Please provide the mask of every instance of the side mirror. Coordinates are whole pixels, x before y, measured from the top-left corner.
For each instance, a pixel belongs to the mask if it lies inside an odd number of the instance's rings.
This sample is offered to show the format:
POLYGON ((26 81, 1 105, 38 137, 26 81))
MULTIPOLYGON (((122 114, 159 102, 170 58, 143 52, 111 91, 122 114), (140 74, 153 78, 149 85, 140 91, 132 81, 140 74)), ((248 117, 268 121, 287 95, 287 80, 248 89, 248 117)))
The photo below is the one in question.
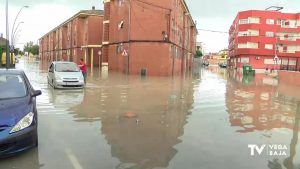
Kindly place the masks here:
POLYGON ((35 90, 33 91, 31 96, 34 97, 38 96, 42 94, 41 90, 35 90))

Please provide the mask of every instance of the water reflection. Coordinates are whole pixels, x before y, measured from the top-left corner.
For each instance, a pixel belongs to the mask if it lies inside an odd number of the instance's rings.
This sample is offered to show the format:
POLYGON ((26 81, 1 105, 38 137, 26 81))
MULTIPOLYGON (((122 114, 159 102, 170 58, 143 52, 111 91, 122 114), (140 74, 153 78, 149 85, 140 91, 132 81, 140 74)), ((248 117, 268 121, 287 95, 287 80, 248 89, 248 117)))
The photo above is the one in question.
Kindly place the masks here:
POLYGON ((295 155, 296 156, 300 123, 300 101, 297 101, 299 97, 293 94, 289 95, 291 92, 290 88, 283 83, 272 85, 275 83, 262 83, 254 77, 241 77, 230 71, 229 76, 230 78, 227 83, 226 103, 230 117, 230 124, 235 127, 240 127, 236 132, 246 133, 250 132, 265 131, 264 137, 272 138, 274 132, 266 132, 275 129, 282 129, 284 128, 293 130, 290 144, 288 157, 284 159, 275 158, 268 161, 268 168, 273 169, 280 169, 284 168, 289 169, 300 169, 300 164, 294 164, 295 155))
POLYGON ((3 159, 0 159, 1 169, 39 169, 43 167, 44 165, 39 162, 38 150, 39 149, 35 148, 21 155, 18 155, 16 156, 3 159))
POLYGON ((296 148, 298 143, 298 139, 300 123, 300 102, 298 102, 297 105, 297 110, 295 120, 295 124, 293 130, 293 136, 291 140, 290 146, 290 150, 289 157, 283 160, 283 164, 280 164, 279 160, 278 159, 274 159, 274 160, 268 162, 268 167, 271 169, 281 169, 284 167, 287 169, 300 169, 300 164, 296 165, 294 163, 294 159, 296 155, 296 148))
POLYGON ((6 161, 0 161, 0 168, 12 168, 15 163, 19 162, 15 168, 26 168, 28 163, 22 159, 30 160, 29 168, 60 169, 76 168, 73 163, 75 158, 82 168, 103 168, 130 169, 186 168, 190 169, 203 168, 258 169, 275 168, 299 169, 299 147, 298 143, 299 127, 299 104, 295 93, 297 88, 286 86, 271 78, 256 76, 256 78, 244 77, 217 67, 202 69, 193 69, 194 76, 183 80, 179 78, 170 78, 127 76, 104 72, 95 69, 89 75, 87 87, 83 90, 54 90, 47 85, 46 77, 47 73, 47 65, 24 64, 26 72, 33 83, 43 90, 43 95, 38 98, 39 120, 39 133, 40 143, 39 148, 6 161), (250 144, 280 143, 290 145, 287 156, 277 158, 261 156, 252 157, 246 146, 250 144), (134 115, 128 117, 128 113, 134 115), (40 71, 36 66, 40 66, 40 71))
POLYGON ((85 122, 101 121, 102 125, 101 131, 111 148, 111 156, 119 159, 120 163, 116 168, 145 168, 168 167, 170 161, 178 151, 173 147, 182 141, 178 138, 183 135, 183 128, 186 123, 187 116, 190 112, 191 107, 193 103, 193 87, 191 78, 184 81, 179 78, 158 78, 148 77, 145 79, 133 76, 120 78, 116 75, 105 80, 101 80, 97 83, 98 88, 86 89, 83 101, 80 105, 70 108, 73 113, 76 121, 85 122), (132 118, 125 116, 129 112, 137 115, 132 118))
MULTIPOLYGON (((293 98, 280 94, 276 86, 268 85, 255 81, 255 78, 249 81, 249 79, 240 81, 240 77, 234 77, 231 72, 229 75, 230 78, 227 83, 226 103, 230 117, 230 122, 232 126, 237 126, 241 128, 236 131, 244 133, 247 132, 270 130, 276 128, 284 128, 293 129, 295 122, 296 103, 293 98)), ((243 77, 244 79, 248 77, 243 77)))

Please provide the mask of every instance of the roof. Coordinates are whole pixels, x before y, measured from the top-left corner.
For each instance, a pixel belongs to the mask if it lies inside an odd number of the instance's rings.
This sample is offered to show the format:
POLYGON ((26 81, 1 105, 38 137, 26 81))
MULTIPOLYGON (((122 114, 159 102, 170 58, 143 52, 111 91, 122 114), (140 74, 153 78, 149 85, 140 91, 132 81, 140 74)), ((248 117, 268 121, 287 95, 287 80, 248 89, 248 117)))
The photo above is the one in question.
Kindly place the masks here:
MULTIPOLYGON (((189 17, 193 25, 196 28, 197 25, 196 25, 195 21, 193 19, 192 15, 191 14, 187 4, 185 0, 182 0, 184 6, 185 8, 187 13, 189 13, 189 17)), ((199 32, 197 31, 197 32, 199 32)), ((197 30, 197 29, 196 29, 197 30)))
POLYGON ((1 37, 0 38, 0 46, 6 45, 6 39, 1 37))
POLYGON ((74 15, 70 18, 65 21, 61 24, 56 27, 49 32, 42 36, 40 39, 44 37, 50 33, 54 31, 68 23, 74 19, 78 17, 91 16, 102 16, 104 15, 104 11, 102 10, 80 10, 79 12, 74 15))

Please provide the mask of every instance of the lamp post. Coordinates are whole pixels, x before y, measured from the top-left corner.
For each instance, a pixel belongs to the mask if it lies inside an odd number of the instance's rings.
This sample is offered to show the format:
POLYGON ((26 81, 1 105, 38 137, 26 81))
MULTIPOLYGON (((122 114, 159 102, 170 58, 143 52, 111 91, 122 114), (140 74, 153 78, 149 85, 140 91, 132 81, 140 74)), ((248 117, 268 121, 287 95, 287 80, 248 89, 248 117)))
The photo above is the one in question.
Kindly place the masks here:
POLYGON ((6 69, 10 68, 9 67, 10 62, 9 51, 10 51, 9 46, 9 31, 8 16, 8 0, 6 0, 6 69))
MULTIPOLYGON (((14 29, 16 21, 18 17, 22 10, 22 9, 27 8, 29 8, 29 6, 25 6, 21 7, 21 8, 17 14, 14 20, 14 21, 11 32, 11 59, 13 59, 14 49, 14 33, 15 33, 17 29, 16 30, 14 29)), ((19 24, 23 22, 20 22, 17 27, 18 29, 19 24)), ((11 63, 9 62, 8 62, 9 64, 11 63)))
MULTIPOLYGON (((15 31, 14 28, 16 21, 18 17, 22 10, 22 9, 27 8, 29 8, 29 6, 25 6, 21 7, 21 8, 16 16, 16 17, 13 24, 11 34, 11 43, 13 47, 13 36, 15 31)), ((21 22, 16 26, 18 27, 20 23, 23 23, 21 22)), ((17 31, 17 28, 16 29, 17 31)))
POLYGON ((25 22, 19 22, 16 28, 13 32, 11 36, 12 37, 11 40, 12 46, 16 45, 15 44, 15 39, 16 33, 20 25, 24 23, 25 22))

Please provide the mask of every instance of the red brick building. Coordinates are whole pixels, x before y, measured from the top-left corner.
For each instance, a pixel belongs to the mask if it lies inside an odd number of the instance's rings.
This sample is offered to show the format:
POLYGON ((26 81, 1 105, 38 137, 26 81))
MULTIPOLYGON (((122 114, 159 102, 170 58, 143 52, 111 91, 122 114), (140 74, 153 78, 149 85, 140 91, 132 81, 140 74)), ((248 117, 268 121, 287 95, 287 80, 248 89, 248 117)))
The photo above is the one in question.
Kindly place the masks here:
POLYGON ((267 11, 251 10, 247 11, 239 12, 234 21, 229 31, 229 58, 230 56, 229 66, 240 69, 241 70, 244 64, 248 64, 255 68, 257 73, 263 73, 267 67, 270 70, 275 69, 296 70, 300 70, 300 14, 283 13, 279 11, 267 11))
POLYGON ((102 38, 103 26, 103 10, 96 10, 93 6, 93 10, 83 10, 79 12, 69 19, 55 28, 51 31, 39 39, 39 46, 40 56, 42 60, 55 61, 62 60, 66 60, 73 61, 77 63, 79 62, 80 58, 85 58, 88 65, 94 64, 94 66, 99 65, 101 58, 98 53, 98 51, 101 51, 102 38))
POLYGON ((196 37, 197 33, 196 26, 190 14, 187 6, 184 0, 165 0, 161 1, 155 0, 104 0, 104 12, 105 10, 103 25, 104 25, 103 38, 103 59, 108 61, 109 70, 122 72, 132 74, 137 74, 144 73, 148 75, 157 75, 162 76, 177 75, 191 71, 193 58, 196 48, 196 37))

